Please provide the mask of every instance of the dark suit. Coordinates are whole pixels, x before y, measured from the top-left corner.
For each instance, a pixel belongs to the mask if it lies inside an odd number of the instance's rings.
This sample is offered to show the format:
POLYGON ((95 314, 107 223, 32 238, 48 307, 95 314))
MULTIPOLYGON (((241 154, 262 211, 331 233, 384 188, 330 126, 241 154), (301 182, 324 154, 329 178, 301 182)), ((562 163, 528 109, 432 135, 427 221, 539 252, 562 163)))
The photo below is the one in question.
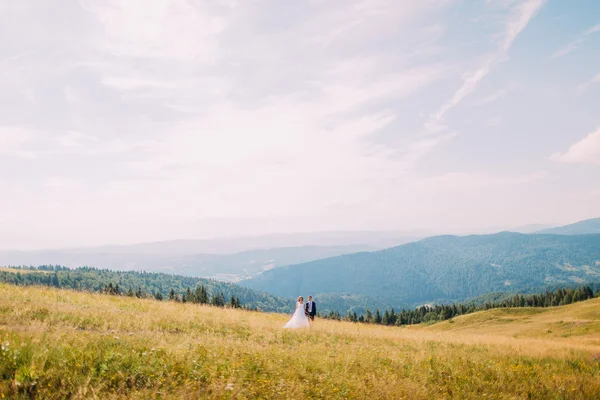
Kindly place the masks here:
POLYGON ((314 318, 317 313, 316 303, 313 301, 311 302, 306 302, 305 305, 305 312, 308 317, 312 320, 314 320, 314 318), (312 303, 312 306, 309 312, 309 303, 312 303))

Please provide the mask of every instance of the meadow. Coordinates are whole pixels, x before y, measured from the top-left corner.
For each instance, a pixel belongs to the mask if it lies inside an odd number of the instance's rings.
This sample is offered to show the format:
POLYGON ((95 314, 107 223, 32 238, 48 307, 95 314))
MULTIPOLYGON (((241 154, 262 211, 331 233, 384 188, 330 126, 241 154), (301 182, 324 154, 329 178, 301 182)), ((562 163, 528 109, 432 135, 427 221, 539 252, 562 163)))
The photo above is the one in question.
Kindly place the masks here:
POLYGON ((429 326, 389 327, 318 319, 311 330, 287 331, 281 328, 289 316, 154 300, 96 294, 41 287, 17 287, 0 283, 0 398, 101 399, 135 398, 218 399, 445 399, 600 399, 600 298, 549 309, 498 309, 467 315, 429 326))

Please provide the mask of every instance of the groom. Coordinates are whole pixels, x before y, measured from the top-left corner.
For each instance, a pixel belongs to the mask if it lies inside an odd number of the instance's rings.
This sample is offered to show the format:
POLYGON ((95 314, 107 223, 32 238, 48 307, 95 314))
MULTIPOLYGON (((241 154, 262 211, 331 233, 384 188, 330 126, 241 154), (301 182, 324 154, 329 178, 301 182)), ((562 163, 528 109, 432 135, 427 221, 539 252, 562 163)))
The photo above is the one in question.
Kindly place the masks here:
POLYGON ((311 324, 314 320, 314 318, 317 312, 316 309, 316 304, 312 301, 312 296, 308 296, 307 303, 306 301, 305 308, 305 313, 310 320, 311 324))

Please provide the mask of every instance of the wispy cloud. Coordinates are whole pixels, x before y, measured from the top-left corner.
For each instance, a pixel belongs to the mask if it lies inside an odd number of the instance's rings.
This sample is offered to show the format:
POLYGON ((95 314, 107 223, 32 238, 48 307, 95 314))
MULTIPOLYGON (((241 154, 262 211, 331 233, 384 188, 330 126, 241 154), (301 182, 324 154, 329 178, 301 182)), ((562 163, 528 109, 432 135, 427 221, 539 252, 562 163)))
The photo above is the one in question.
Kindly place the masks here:
POLYGON ((563 57, 569 54, 578 49, 588 40, 590 35, 600 32, 600 23, 588 29, 584 32, 577 38, 571 42, 567 44, 555 52, 552 57, 554 59, 563 57))
POLYGON ((33 159, 40 155, 43 151, 36 145, 36 141, 39 140, 40 132, 37 130, 27 126, 13 125, 6 126, 0 126, 0 154, 8 156, 33 159))
POLYGON ((462 84, 449 101, 442 105, 426 126, 434 126, 439 124, 450 110, 460 104, 464 98, 471 94, 477 87, 481 80, 487 76, 497 64, 505 60, 511 46, 521 32, 525 29, 529 22, 543 6, 545 0, 527 0, 529 1, 518 2, 510 9, 496 50, 492 53, 485 56, 479 65, 469 70, 464 74, 462 84))
POLYGON ((600 165, 600 128, 589 134, 584 138, 570 146, 566 152, 562 153, 557 153, 551 156, 552 160, 563 163, 570 163, 591 164, 600 165))
POLYGON ((509 93, 511 89, 509 88, 503 88, 491 94, 486 96, 479 99, 474 102, 475 105, 480 106, 486 105, 490 103, 492 103, 504 97, 509 93))
POLYGON ((599 73, 596 75, 591 79, 578 85, 577 89, 579 90, 583 90, 587 89, 596 84, 600 84, 600 73, 599 73))

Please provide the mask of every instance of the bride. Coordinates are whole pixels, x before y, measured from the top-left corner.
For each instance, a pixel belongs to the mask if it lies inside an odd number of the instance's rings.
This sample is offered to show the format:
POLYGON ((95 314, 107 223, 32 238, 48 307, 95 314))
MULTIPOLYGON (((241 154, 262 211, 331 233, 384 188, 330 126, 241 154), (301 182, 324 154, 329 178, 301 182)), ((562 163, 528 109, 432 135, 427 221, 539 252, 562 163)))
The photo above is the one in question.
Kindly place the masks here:
POLYGON ((308 317, 306 316, 303 301, 303 297, 301 296, 297 298, 296 309, 292 317, 284 326, 284 328, 292 328, 290 329, 309 327, 310 325, 308 317))

